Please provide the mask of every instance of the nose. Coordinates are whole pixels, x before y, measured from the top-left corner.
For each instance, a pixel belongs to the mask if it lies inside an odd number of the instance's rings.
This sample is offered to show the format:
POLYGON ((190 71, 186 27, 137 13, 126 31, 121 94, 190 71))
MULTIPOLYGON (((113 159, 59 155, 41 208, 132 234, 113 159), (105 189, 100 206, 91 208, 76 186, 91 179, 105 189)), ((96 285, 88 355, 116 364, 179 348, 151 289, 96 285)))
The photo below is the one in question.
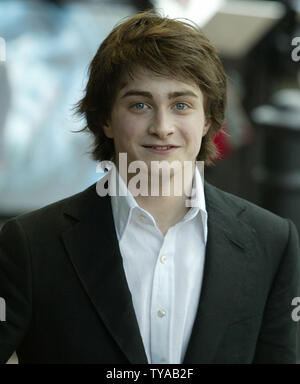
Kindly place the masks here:
POLYGON ((174 133, 174 126, 172 121, 172 117, 168 114, 168 112, 162 109, 158 109, 155 114, 149 126, 149 132, 151 135, 155 135, 161 139, 163 139, 170 135, 174 133))

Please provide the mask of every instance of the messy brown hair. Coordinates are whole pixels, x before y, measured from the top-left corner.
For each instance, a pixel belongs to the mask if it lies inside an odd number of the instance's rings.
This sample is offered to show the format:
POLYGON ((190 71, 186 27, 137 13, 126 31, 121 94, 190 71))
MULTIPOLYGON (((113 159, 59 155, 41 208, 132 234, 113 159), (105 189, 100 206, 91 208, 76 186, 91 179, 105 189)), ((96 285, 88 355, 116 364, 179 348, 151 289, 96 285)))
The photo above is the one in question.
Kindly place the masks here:
POLYGON ((114 28, 100 46, 89 67, 89 77, 84 96, 75 106, 77 114, 86 118, 86 126, 79 132, 86 131, 91 132, 94 136, 92 155, 95 160, 114 160, 115 154, 113 139, 107 137, 104 132, 103 127, 110 118, 112 107, 121 84, 122 77, 126 74, 133 76, 134 67, 141 67, 152 71, 157 74, 183 81, 192 81, 199 86, 204 96, 204 109, 206 118, 212 122, 207 134, 203 137, 201 148, 197 157, 198 161, 204 161, 206 165, 210 165, 219 154, 213 138, 222 127, 224 121, 226 101, 226 77, 223 67, 214 47, 199 28, 190 22, 167 18, 157 14, 151 10, 142 12, 128 18, 114 28))

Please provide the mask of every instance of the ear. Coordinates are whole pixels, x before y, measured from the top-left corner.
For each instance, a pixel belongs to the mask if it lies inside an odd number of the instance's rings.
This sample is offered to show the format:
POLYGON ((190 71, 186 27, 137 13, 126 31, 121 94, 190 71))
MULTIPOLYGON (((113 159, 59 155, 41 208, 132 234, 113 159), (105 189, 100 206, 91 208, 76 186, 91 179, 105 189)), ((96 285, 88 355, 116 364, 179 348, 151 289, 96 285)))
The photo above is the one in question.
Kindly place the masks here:
POLYGON ((112 127, 110 123, 111 122, 107 122, 103 125, 103 129, 104 133, 106 136, 107 137, 112 139, 113 137, 113 132, 112 127))

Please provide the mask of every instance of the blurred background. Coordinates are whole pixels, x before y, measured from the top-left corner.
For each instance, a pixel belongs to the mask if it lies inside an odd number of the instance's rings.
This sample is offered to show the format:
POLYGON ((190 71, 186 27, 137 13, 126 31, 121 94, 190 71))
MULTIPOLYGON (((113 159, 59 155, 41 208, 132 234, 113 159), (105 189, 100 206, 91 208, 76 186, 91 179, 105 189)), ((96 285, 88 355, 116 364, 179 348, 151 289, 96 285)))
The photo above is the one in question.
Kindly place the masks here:
MULTIPOLYGON (((217 48, 229 78, 227 119, 224 128, 225 133, 218 134, 215 139, 221 154, 213 166, 205 170, 205 179, 220 188, 249 200, 294 222, 300 234, 300 0, 271 1, 265 0, 211 0, 206 2, 197 0, 156 0, 151 1, 107 0, 51 0, 0 0, 0 228, 9 218, 43 206, 83 190, 101 177, 96 171, 96 164, 87 153, 91 148, 92 138, 86 134, 70 132, 81 129, 84 123, 73 116, 71 107, 82 97, 87 78, 88 65, 102 41, 120 19, 141 10, 156 8, 168 16, 191 19, 199 25, 217 48)), ((14 355, 10 362, 17 362, 14 355)))

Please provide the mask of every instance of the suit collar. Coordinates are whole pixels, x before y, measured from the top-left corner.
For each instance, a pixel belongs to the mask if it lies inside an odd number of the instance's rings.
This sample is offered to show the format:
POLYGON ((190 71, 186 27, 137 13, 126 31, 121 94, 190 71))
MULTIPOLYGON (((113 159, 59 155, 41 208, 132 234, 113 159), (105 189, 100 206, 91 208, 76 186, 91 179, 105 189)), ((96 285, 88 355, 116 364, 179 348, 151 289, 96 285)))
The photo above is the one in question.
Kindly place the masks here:
POLYGON ((253 236, 251 228, 239 218, 243 213, 245 208, 242 204, 234 203, 232 199, 226 198, 226 194, 205 182, 205 192, 208 216, 208 235, 202 286, 198 309, 189 344, 184 359, 184 363, 212 363, 218 351, 218 347, 226 331, 228 324, 236 321, 243 316, 243 311, 239 304, 242 297, 243 288, 247 280, 247 264, 251 255, 251 240, 253 236))
MULTIPOLYGON (((99 316, 118 345, 131 363, 147 363, 147 360, 134 310, 131 296, 127 283, 117 239, 109 196, 99 198, 94 184, 85 191, 69 200, 65 207, 65 214, 77 220, 62 236, 68 253, 80 281, 99 316), (106 252, 100 252, 100 248, 106 252)), ((206 207, 208 214, 208 233, 203 282, 197 314, 189 344, 184 359, 184 363, 212 362, 217 351, 218 347, 227 325, 239 315, 239 299, 243 282, 246 277, 246 261, 250 254, 252 233, 250 227, 240 219, 245 208, 242 204, 234 202, 223 192, 205 182, 205 191, 206 207)))
POLYGON ((65 210, 66 214, 77 220, 76 224, 61 235, 72 263, 80 281, 100 318, 115 341, 131 363, 147 363, 147 359, 140 334, 138 325, 133 306, 131 295, 127 284, 113 221, 109 196, 98 197, 95 184, 89 188, 66 205, 65 210))

